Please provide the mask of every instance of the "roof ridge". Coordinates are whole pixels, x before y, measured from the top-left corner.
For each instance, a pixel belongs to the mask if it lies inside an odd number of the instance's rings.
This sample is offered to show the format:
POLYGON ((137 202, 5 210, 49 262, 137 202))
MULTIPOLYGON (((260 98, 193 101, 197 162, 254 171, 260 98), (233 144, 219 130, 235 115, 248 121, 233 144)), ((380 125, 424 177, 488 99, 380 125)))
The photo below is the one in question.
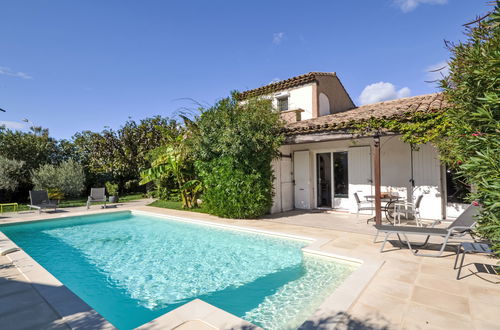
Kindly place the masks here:
POLYGON ((256 96, 274 92, 280 90, 298 86, 309 83, 315 81, 317 76, 332 76, 337 77, 336 72, 326 72, 313 71, 288 78, 274 82, 252 89, 244 91, 239 94, 241 99, 243 99, 249 96, 256 96))
POLYGON ((382 101, 372 103, 361 105, 351 109, 350 110, 356 109, 358 108, 371 106, 383 104, 387 104, 399 102, 412 99, 421 98, 432 96, 440 96, 444 94, 441 92, 434 92, 436 93, 432 93, 417 95, 394 99, 382 101))

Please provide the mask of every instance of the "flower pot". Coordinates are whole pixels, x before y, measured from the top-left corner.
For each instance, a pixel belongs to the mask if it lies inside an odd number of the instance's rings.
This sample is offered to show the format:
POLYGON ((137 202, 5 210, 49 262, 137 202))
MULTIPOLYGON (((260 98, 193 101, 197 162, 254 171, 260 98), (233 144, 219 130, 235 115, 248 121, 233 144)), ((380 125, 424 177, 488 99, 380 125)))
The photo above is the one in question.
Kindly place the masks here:
POLYGON ((112 203, 117 203, 119 198, 117 197, 119 196, 109 196, 109 202, 112 203))

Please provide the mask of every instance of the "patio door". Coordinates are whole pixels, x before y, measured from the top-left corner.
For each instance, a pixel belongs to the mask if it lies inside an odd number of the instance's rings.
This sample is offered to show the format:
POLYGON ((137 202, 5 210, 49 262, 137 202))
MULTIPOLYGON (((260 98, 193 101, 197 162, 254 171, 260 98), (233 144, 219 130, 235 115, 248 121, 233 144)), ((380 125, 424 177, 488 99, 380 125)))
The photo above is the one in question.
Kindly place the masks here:
POLYGON ((327 153, 320 153, 316 154, 316 186, 317 195, 316 197, 317 207, 330 208, 349 208, 348 197, 349 197, 348 162, 347 152, 329 152, 327 153))
POLYGON ((332 181, 331 153, 316 153, 317 181, 317 207, 324 208, 331 208, 333 200, 332 199, 332 181))

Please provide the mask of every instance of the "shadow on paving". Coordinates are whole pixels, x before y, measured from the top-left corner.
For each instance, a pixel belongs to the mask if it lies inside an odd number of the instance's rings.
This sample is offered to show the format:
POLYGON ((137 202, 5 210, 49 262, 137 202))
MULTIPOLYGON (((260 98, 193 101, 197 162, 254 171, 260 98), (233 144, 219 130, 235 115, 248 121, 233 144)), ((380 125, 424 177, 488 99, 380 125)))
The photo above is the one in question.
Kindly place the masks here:
POLYGON ((372 318, 367 317, 363 319, 357 318, 345 312, 340 312, 333 316, 324 318, 323 318, 315 322, 309 321, 305 322, 298 330, 321 330, 325 329, 354 330, 388 330, 394 327, 392 326, 389 321, 382 316, 378 315, 372 318))
MULTIPOLYGON (((68 295, 66 292, 59 292, 66 289, 62 287, 48 285, 14 280, 8 276, 0 276, 0 329, 8 329, 12 330, 23 329, 69 329, 67 324, 59 313, 55 311, 53 307, 40 294, 40 292, 52 291, 54 296, 68 295)), ((89 309, 88 305, 84 304, 70 304, 70 306, 64 306, 62 312, 65 317, 71 318, 73 328, 103 328, 110 325, 96 313, 88 313, 89 309)), ((11 264, 4 264, 0 266, 0 270, 4 271, 16 267, 11 264)))

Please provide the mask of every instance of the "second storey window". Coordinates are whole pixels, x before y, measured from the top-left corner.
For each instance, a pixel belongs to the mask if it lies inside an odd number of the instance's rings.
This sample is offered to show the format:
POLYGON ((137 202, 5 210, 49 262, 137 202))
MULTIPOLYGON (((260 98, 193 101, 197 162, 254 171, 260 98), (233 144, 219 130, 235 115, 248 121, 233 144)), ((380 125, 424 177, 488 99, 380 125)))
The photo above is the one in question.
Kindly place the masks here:
POLYGON ((279 111, 284 111, 288 110, 288 97, 284 97, 282 98, 278 98, 277 101, 277 106, 279 111))

